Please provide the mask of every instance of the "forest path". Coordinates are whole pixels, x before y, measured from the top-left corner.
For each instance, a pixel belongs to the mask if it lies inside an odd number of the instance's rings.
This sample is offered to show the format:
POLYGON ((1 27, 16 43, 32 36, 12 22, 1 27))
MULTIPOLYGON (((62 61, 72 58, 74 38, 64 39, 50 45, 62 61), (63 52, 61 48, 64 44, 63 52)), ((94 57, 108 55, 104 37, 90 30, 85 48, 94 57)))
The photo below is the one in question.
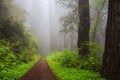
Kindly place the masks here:
POLYGON ((22 76, 20 80, 57 80, 56 76, 54 75, 49 66, 45 58, 43 58, 37 62, 24 76, 22 76))

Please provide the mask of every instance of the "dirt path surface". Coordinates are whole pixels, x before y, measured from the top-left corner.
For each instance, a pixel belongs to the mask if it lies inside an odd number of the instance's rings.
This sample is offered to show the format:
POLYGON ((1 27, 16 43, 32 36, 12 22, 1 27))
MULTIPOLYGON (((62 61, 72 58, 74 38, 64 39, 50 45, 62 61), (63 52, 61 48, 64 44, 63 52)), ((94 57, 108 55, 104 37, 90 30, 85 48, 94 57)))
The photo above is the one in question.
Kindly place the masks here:
POLYGON ((33 65, 33 69, 32 67, 23 77, 22 76, 20 80, 57 80, 56 76, 55 76, 48 65, 47 61, 43 58, 42 59, 38 61, 35 65, 34 67, 33 65))

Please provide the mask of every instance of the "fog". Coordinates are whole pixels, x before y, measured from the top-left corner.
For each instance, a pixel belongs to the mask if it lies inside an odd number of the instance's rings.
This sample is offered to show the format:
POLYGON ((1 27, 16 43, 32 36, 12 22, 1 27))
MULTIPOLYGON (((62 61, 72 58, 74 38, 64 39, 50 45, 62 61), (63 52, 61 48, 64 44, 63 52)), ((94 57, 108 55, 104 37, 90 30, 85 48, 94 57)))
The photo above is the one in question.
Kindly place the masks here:
MULTIPOLYGON (((69 18, 69 19, 65 21, 65 16, 63 23, 71 24, 66 27, 72 27, 72 32, 71 30, 67 32, 65 31, 65 27, 67 26, 61 24, 60 22, 60 18, 61 18, 69 13, 69 9, 64 7, 57 3, 55 2, 58 0, 14 0, 14 2, 27 11, 28 15, 27 14, 25 23, 26 27, 30 30, 39 38, 40 42, 40 54, 42 55, 46 55, 51 52, 54 51, 61 51, 65 48, 66 48, 71 50, 77 48, 77 31, 78 25, 75 25, 74 22, 75 20, 77 24, 77 22, 76 17, 74 21, 73 22, 73 24, 69 23, 70 20, 74 18, 69 18)), ((97 25, 99 29, 100 30, 96 30, 95 41, 97 43, 103 46, 104 46, 105 38, 105 30, 107 15, 107 7, 106 9, 104 5, 104 7, 102 11, 101 10, 100 16, 102 17, 100 22, 97 25)), ((97 11, 97 10, 93 8, 90 8, 91 26, 91 30, 92 28, 92 26, 96 20, 96 16, 99 14, 95 12, 97 11)), ((91 3, 94 0, 90 0, 91 3)), ((92 34, 94 34, 90 32, 90 36, 92 34)), ((92 7, 93 4, 90 3, 92 7)), ((76 14, 73 15, 76 16, 76 14)))
POLYGON ((54 2, 57 0, 15 0, 15 4, 16 3, 21 7, 27 11, 28 15, 27 14, 25 25, 34 32, 39 39, 40 41, 40 53, 45 55, 51 52, 52 51, 61 51, 63 48, 63 43, 61 43, 61 40, 59 30, 59 26, 61 26, 61 24, 59 22, 59 18, 65 14, 66 13, 65 9, 61 7, 57 4, 54 2))

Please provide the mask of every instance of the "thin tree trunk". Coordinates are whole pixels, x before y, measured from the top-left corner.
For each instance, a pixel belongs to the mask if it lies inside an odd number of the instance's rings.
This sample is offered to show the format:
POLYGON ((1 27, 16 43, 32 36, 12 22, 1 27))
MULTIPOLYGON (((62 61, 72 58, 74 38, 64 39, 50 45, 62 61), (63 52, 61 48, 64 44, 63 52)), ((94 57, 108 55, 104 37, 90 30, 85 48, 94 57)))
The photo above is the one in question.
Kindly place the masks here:
POLYGON ((105 4, 105 0, 104 0, 100 9, 101 10, 97 10, 97 14, 95 26, 94 31, 93 30, 92 42, 95 42, 96 32, 97 34, 97 28, 100 21, 101 13, 101 12, 103 9, 105 4))
POLYGON ((120 80, 120 0, 109 0, 109 6, 108 17, 108 21, 106 31, 106 36, 105 47, 105 51, 103 56, 103 60, 102 71, 101 73, 102 77, 107 78, 109 80, 120 80))
POLYGON ((84 45, 81 44, 87 41, 89 41, 89 36, 90 22, 90 15, 89 4, 89 0, 79 0, 79 19, 80 23, 79 24, 78 37, 78 41, 79 55, 85 55, 89 53, 89 47, 85 47, 84 45))

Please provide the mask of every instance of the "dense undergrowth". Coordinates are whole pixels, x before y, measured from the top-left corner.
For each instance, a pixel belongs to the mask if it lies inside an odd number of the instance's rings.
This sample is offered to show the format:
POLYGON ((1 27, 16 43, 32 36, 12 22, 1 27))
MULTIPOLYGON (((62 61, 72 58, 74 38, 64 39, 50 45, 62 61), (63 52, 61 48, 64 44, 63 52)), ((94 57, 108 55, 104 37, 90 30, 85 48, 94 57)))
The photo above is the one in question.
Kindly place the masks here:
POLYGON ((1 70, 0 73, 0 80, 20 80, 20 77, 24 75, 38 60, 39 58, 40 60, 40 56, 38 55, 34 55, 34 57, 32 58, 34 58, 31 62, 27 63, 24 63, 13 66, 4 68, 4 70, 1 70))
POLYGON ((60 80, 106 80, 101 78, 100 77, 99 71, 101 67, 101 65, 99 61, 96 61, 96 59, 93 55, 93 54, 88 55, 86 58, 85 58, 78 56, 78 53, 77 55, 76 51, 63 50, 65 51, 63 52, 54 52, 49 56, 47 58, 49 64, 51 68, 54 72, 58 78, 60 80))
POLYGON ((36 56, 35 60, 33 56, 36 55, 39 51, 39 41, 33 34, 24 24, 27 12, 23 9, 13 2, 13 0, 1 0, 0 3, 0 80, 19 80, 19 79, 24 73, 25 72, 35 63, 38 58, 36 56))
POLYGON ((36 47, 35 49, 35 42, 33 45, 33 42, 29 42, 32 44, 29 44, 29 47, 31 47, 30 49, 26 47, 28 46, 23 46, 19 45, 19 46, 15 43, 12 43, 3 39, 1 40, 0 41, 0 80, 19 80, 20 77, 28 70, 34 65, 39 58, 38 51, 36 47), (14 46, 17 46, 22 48, 20 49, 14 46))

